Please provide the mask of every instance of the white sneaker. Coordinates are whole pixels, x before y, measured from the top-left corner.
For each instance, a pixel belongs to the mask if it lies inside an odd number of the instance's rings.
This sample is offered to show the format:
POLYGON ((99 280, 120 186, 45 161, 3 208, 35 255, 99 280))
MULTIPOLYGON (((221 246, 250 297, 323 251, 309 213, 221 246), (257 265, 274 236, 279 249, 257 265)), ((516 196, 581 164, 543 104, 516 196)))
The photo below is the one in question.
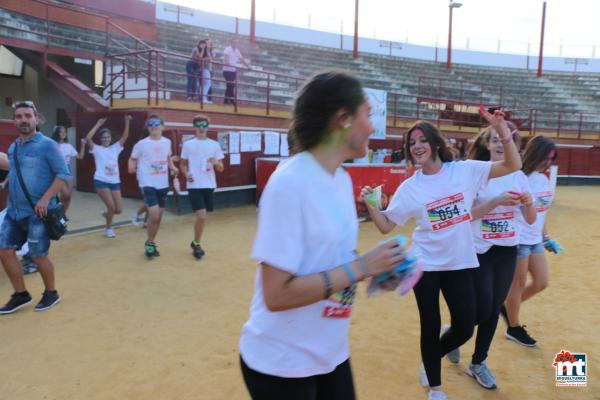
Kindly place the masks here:
POLYGON ((114 238, 117 236, 112 228, 108 228, 107 230, 106 228, 105 236, 108 238, 114 238))
POLYGON ((142 219, 138 213, 137 212, 132 215, 131 221, 134 226, 140 226, 142 222, 142 219))
POLYGON ((430 390, 428 393, 428 400, 446 400, 447 398, 444 392, 443 392, 439 390, 430 390))
MULTIPOLYGON (((460 362, 460 350, 461 349, 457 348, 453 350, 446 354, 446 356, 451 362, 456 364, 460 362)), ((450 325, 443 325, 442 328, 442 335, 450 329, 450 325)))
POLYGON ((419 372, 419 381, 422 386, 427 388, 429 385, 428 378, 423 364, 421 364, 419 372))

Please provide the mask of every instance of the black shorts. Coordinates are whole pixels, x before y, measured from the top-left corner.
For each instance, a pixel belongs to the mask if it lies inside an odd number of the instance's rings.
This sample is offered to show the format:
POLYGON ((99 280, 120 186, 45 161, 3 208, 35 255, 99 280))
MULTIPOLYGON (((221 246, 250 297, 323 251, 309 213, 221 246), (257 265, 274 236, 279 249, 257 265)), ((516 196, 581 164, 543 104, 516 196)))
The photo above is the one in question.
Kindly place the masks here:
POLYGON ((147 207, 153 207, 158 205, 159 208, 165 208, 166 204, 166 200, 169 189, 168 188, 158 189, 151 187, 143 187, 142 189, 143 193, 144 201, 147 207))
POLYGON ((207 212, 212 212, 214 208, 214 189, 210 188, 203 188, 201 189, 188 189, 188 194, 192 209, 195 211, 206 209, 207 212))

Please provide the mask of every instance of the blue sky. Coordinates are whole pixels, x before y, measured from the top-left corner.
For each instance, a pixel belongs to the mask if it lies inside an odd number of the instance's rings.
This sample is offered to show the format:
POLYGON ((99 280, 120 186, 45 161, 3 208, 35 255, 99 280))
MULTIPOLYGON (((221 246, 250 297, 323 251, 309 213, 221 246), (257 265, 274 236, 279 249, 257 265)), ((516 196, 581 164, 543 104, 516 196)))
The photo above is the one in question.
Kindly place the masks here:
MULTIPOLYGON (((458 0, 464 5, 453 13, 453 47, 497 52, 499 39, 501 52, 526 54, 529 43, 530 54, 536 54, 539 46, 540 26, 543 0, 458 0)), ((446 46, 448 30, 448 0, 360 0, 359 32, 361 36, 418 44, 446 46)), ((547 0, 546 38, 545 54, 550 55, 562 55, 568 57, 592 57, 593 47, 597 43, 596 57, 600 57, 600 30, 598 21, 600 17, 600 0, 547 0)), ((345 34, 353 34, 354 0, 257 0, 257 19, 308 28, 309 21, 312 28, 333 32, 340 32, 342 20, 345 34)), ((217 13, 249 19, 250 0, 168 0, 168 2, 217 13)))

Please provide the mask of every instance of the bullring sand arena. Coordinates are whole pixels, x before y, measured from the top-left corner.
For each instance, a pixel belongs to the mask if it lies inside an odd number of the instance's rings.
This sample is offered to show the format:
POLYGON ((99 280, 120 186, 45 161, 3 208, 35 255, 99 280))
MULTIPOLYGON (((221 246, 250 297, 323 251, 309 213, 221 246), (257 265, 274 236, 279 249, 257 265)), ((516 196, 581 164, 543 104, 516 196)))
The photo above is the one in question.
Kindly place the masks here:
MULTIPOLYGON (((190 215, 168 216, 158 238, 162 256, 149 262, 140 251, 145 231, 132 225, 118 228, 118 239, 107 239, 98 231, 68 237, 54 244, 52 255, 63 300, 57 309, 35 314, 30 307, 0 319, 0 400, 184 400, 189 399, 240 400, 249 398, 239 370, 238 340, 243 322, 247 319, 255 272, 254 263, 249 257, 256 226, 256 207, 246 206, 219 210, 211 216, 204 242, 207 254, 201 262, 193 260, 187 247, 193 220, 190 215)), ((548 255, 550 266, 550 287, 522 307, 522 319, 539 342, 539 348, 525 348, 503 338, 505 324, 500 320, 488 362, 497 377, 499 389, 487 392, 465 373, 473 347, 473 339, 461 348, 463 358, 457 366, 443 360, 442 375, 446 393, 453 399, 527 400, 532 399, 600 399, 600 265, 598 245, 600 238, 600 188, 591 186, 558 186, 557 197, 548 218, 549 231, 567 250, 561 255, 548 255), (584 388, 556 387, 553 358, 561 349, 587 354, 589 384, 584 388)), ((365 400, 420 399, 426 394, 417 381, 420 361, 418 313, 413 293, 401 298, 395 292, 367 300, 364 283, 360 284, 350 329, 351 358, 358 398, 365 400)), ((359 248, 366 251, 383 238, 371 223, 361 223, 359 248)), ((43 291, 41 279, 36 274, 25 277, 29 291, 37 297, 43 291)), ((6 297, 12 290, 5 274, 0 274, 0 293, 6 297)), ((442 298, 443 322, 450 321, 442 298)), ((96 209, 98 200, 92 197, 88 208, 96 209)), ((407 226, 399 231, 408 235, 413 226, 407 226)))

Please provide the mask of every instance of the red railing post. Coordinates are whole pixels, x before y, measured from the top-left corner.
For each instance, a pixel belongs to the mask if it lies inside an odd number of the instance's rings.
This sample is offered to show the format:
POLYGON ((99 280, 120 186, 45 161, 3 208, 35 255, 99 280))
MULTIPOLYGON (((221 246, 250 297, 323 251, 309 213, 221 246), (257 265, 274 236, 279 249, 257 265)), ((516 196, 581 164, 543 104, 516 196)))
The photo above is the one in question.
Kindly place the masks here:
POLYGON ((397 109, 398 95, 397 93, 393 93, 394 95, 394 105, 393 122, 393 126, 396 127, 397 123, 397 109))
POLYGON ((270 113, 270 73, 267 73, 267 96, 266 111, 266 115, 269 115, 270 113))
POLYGON ((122 74, 123 83, 122 81, 122 97, 120 98, 124 99, 126 95, 126 83, 127 75, 124 63, 123 65, 122 74))
POLYGON ((238 113, 238 73, 242 71, 239 70, 237 72, 236 70, 234 81, 234 112, 238 113))
POLYGON ((420 105, 419 100, 420 99, 416 98, 416 111, 417 119, 420 119, 420 105))
POLYGON ((168 84, 166 77, 166 67, 167 69, 166 60, 166 56, 163 56, 162 61, 163 59, 163 100, 166 100, 166 96, 168 84))
POLYGON ((578 135, 578 139, 581 139, 582 126, 583 120, 583 114, 584 113, 580 112, 579 126, 578 135))
POLYGON ((151 102, 151 92, 152 78, 151 80, 152 74, 152 50, 148 50, 148 58, 147 62, 148 66, 147 71, 147 105, 150 106, 151 102))
MULTIPOLYGON (((138 81, 138 62, 139 56, 140 55, 136 54, 135 59, 135 65, 134 63, 135 72, 134 74, 135 80, 136 85, 138 81)), ((138 49, 138 43, 136 40, 135 45, 135 50, 137 53, 138 49)))
POLYGON ((49 10, 49 6, 47 3, 45 6, 46 26, 46 48, 49 48, 50 44, 50 27, 49 10))
POLYGON ((196 79, 199 79, 200 83, 200 90, 199 95, 200 99, 201 109, 203 109, 204 103, 203 89, 204 85, 203 72, 204 74, 204 58, 201 63, 201 68, 199 77, 196 79))
POLYGON ((560 133, 561 119, 561 111, 558 111, 558 121, 557 134, 557 138, 560 137, 560 133))
POLYGON ((114 88, 114 63, 112 57, 110 60, 110 71, 111 69, 110 78, 110 89, 109 93, 110 99, 110 103, 111 107, 113 106, 114 88))
POLYGON ((105 18, 105 55, 108 55, 109 53, 109 27, 108 18, 105 18))
POLYGON ((156 56, 155 63, 156 63, 155 68, 155 91, 156 89, 155 96, 155 105, 159 105, 159 52, 155 51, 156 56))

